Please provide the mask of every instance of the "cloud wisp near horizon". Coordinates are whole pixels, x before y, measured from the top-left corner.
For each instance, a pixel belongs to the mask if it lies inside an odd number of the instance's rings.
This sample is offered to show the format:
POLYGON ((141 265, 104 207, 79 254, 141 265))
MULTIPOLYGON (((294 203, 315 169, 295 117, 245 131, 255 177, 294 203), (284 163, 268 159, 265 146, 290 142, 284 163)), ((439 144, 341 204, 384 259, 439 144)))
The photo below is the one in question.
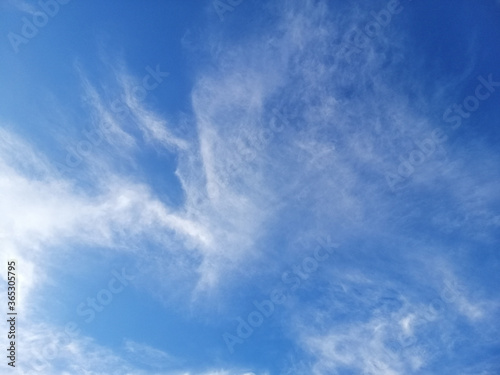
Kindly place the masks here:
MULTIPOLYGON (((209 1, 194 5, 171 0, 146 6, 126 0, 122 5, 53 0, 22 1, 1 4, 4 33, 0 122, 0 252, 3 265, 15 258, 18 272, 16 362, 3 361, 1 374, 134 374, 187 375, 363 374, 371 375, 430 374, 494 375, 500 371, 499 274, 500 179, 497 124, 500 113, 500 52, 493 48, 500 33, 500 6, 495 0, 441 2, 419 1, 209 1)), ((4 271, 0 293, 7 297, 8 279, 4 271)))

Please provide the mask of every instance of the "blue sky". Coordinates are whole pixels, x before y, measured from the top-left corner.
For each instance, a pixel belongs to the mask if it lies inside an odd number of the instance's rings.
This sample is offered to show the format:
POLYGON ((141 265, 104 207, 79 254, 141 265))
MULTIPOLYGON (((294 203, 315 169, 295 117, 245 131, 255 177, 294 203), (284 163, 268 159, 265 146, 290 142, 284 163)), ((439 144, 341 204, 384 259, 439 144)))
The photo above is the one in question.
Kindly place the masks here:
MULTIPOLYGON (((500 2, 492 0, 290 1, 225 0, 213 1, 112 2, 65 0, 4 0, 0 5, 1 42, 0 47, 0 262, 17 259, 19 280, 17 357, 15 370, 3 360, 1 374, 273 375, 284 374, 367 375, 432 374, 489 375, 500 374, 499 276, 500 142, 500 2)), ((3 281, 0 292, 6 296, 7 284, 3 281)))

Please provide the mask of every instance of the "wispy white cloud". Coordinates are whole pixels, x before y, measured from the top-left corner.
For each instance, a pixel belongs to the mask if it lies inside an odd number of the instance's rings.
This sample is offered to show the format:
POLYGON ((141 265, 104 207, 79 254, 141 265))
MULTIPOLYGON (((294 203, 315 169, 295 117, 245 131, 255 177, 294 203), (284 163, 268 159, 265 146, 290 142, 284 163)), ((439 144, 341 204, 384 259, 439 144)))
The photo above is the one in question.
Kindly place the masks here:
POLYGON ((170 73, 163 70, 160 64, 153 67, 147 66, 144 71, 144 76, 139 79, 128 73, 123 63, 117 63, 112 74, 116 77, 117 84, 120 89, 119 95, 110 103, 112 108, 117 114, 129 116, 121 116, 122 125, 128 122, 128 128, 137 127, 140 131, 147 143, 156 142, 160 145, 174 152, 179 149, 184 150, 188 147, 187 142, 172 132, 172 126, 170 122, 155 112, 147 106, 147 96, 161 85, 168 85, 169 77, 170 73))
POLYGON ((137 361, 149 367, 156 369, 166 369, 174 367, 178 367, 181 362, 180 360, 169 354, 145 344, 135 342, 131 340, 125 340, 124 344, 128 359, 131 360, 137 361))
MULTIPOLYGON (((427 293, 439 295, 445 285, 455 285, 468 276, 455 266, 454 254, 440 247, 441 259, 419 242, 420 233, 406 234, 415 219, 425 219, 440 233, 470 233, 470 240, 489 245, 494 241, 499 219, 492 207, 498 203, 498 187, 486 173, 499 163, 477 144, 472 160, 456 160, 462 151, 449 146, 449 157, 455 162, 444 164, 432 159, 418 168, 408 185, 417 196, 413 205, 404 191, 401 196, 390 193, 383 174, 398 167, 400 156, 407 157, 417 142, 443 124, 426 114, 427 98, 411 103, 409 87, 421 94, 419 83, 411 78, 403 83, 388 68, 402 69, 404 40, 389 28, 347 64, 341 38, 364 22, 369 11, 361 5, 348 14, 332 12, 328 2, 306 1, 299 4, 280 2, 278 26, 263 28, 262 34, 238 43, 209 37, 204 51, 190 44, 190 51, 207 54, 213 67, 200 70, 192 88, 192 113, 184 114, 181 121, 157 112, 146 100, 137 99, 137 88, 144 84, 118 62, 111 73, 115 79, 98 86, 77 66, 92 125, 103 134, 100 146, 95 146, 76 170, 93 186, 90 192, 56 173, 55 164, 9 130, 0 130, 1 255, 20 258, 24 271, 24 300, 47 279, 44 260, 49 253, 53 262, 59 249, 66 245, 104 246, 116 250, 137 251, 145 237, 161 248, 140 250, 142 270, 155 285, 154 292, 161 300, 182 294, 183 303, 213 297, 223 281, 236 281, 243 271, 259 288, 258 278, 306 249, 292 245, 305 238, 310 231, 331 233, 345 244, 341 256, 352 256, 317 278, 326 283, 325 309, 299 303, 289 319, 295 323, 303 314, 312 314, 316 323, 334 311, 353 312, 345 323, 326 320, 321 333, 302 323, 292 331, 298 335, 291 339, 307 349, 315 363, 311 371, 320 374, 343 367, 370 374, 400 374, 414 372, 433 362, 424 340, 434 326, 443 351, 450 346, 455 322, 477 326, 481 334, 491 321, 499 303, 467 289, 446 303, 452 321, 445 325, 442 318, 422 320, 422 310, 428 308, 427 293), (177 167, 171 178, 182 186, 182 203, 175 207, 155 196, 152 187, 135 174, 122 171, 141 171, 138 155, 143 147, 176 155, 177 167), (419 287, 386 300, 392 301, 377 311, 386 291, 395 285, 384 284, 384 275, 403 275, 419 287), (384 245, 377 249, 381 267, 372 271, 364 262, 369 256, 354 239, 365 238, 384 245), (271 233, 283 234, 283 246, 275 254, 260 241, 271 233), (427 208, 426 201, 431 186, 438 189, 438 194, 450 200, 427 208), (394 354, 389 344, 402 338, 419 342, 394 354), (263 260, 270 260, 266 270, 251 266, 263 260), (330 297, 348 293, 350 301, 330 297), (365 297, 361 291, 372 291, 373 295, 365 297)), ((141 373, 116 354, 99 348, 82 337, 68 345, 57 344, 64 359, 74 358, 76 364, 47 365, 47 373, 141 373), (105 359, 96 358, 104 350, 105 359)), ((130 353, 144 353, 161 361, 171 361, 169 355, 143 344, 127 341, 125 347, 130 353)), ((46 346, 42 338, 53 328, 34 325, 27 343, 46 346)), ((432 109, 448 103, 440 90, 433 99, 432 109)), ((59 139, 66 144, 77 144, 84 139, 59 139)), ((206 375, 235 373, 228 370, 207 372, 206 375)))
POLYGON ((114 351, 100 345, 91 338, 78 335, 68 335, 59 327, 46 324, 30 324, 23 326, 24 334, 19 343, 22 347, 24 360, 18 362, 16 369, 19 374, 37 374, 41 375, 58 374, 64 375, 68 374, 81 375, 93 374, 97 375, 122 374, 144 375, 148 374, 163 375, 223 375, 227 374, 244 375, 268 375, 264 373, 253 373, 236 368, 228 369, 198 371, 190 369, 190 365, 180 363, 177 359, 162 351, 146 345, 126 340, 122 351, 114 351), (146 366, 143 361, 147 361, 146 366))
MULTIPOLYGON (((357 271, 342 263, 337 264, 324 280, 323 290, 327 290, 304 306, 299 303, 294 307, 294 313, 290 315, 290 337, 296 337, 308 354, 310 364, 309 371, 319 374, 338 371, 352 371, 369 374, 403 374, 436 369, 444 358, 459 356, 456 352, 466 345, 472 353, 499 342, 486 332, 493 329, 498 311, 498 301, 479 292, 480 288, 472 285, 453 271, 456 266, 436 258, 421 260, 421 264, 414 260, 407 263, 413 270, 406 273, 411 279, 401 275, 397 277, 387 277, 392 271, 389 264, 378 264, 377 269, 365 269, 362 278, 351 275, 357 271), (386 267, 385 272, 379 270, 386 267)), ((456 369, 463 369, 460 358, 456 357, 456 369)))

